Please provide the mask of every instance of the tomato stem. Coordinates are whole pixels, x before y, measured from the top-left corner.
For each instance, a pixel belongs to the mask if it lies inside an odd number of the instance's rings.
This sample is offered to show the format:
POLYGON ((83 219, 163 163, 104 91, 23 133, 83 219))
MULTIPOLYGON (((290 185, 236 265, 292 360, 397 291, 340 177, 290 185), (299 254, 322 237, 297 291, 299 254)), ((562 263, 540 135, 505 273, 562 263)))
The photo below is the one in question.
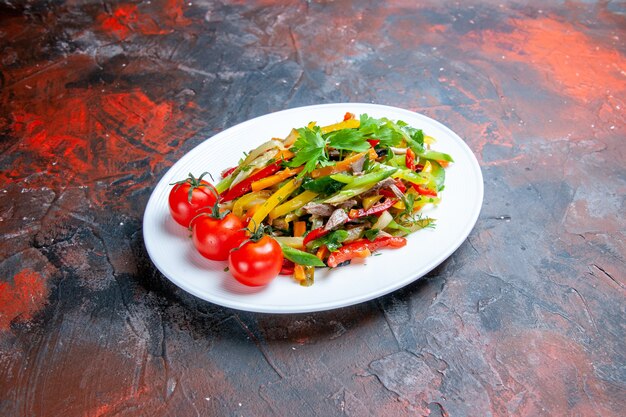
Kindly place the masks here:
MULTIPOLYGON (((194 177, 192 173, 189 173, 187 178, 183 180, 168 184, 171 185, 176 185, 178 188, 187 182, 190 186, 188 194, 188 202, 191 203, 193 192, 196 188, 206 187, 206 184, 202 184, 202 180, 204 176, 208 174, 213 182, 215 181, 212 176, 209 172, 205 171, 197 178, 194 177)), ((209 187, 211 191, 217 198, 218 196, 213 188, 209 187)))
MULTIPOLYGON (((268 225, 261 224, 257 226, 255 219, 251 219, 255 227, 254 232, 252 232, 249 238, 250 241, 256 242, 260 240, 264 235, 270 235, 272 232, 272 227, 268 225)), ((244 230, 248 230, 250 229, 246 229, 244 230)))

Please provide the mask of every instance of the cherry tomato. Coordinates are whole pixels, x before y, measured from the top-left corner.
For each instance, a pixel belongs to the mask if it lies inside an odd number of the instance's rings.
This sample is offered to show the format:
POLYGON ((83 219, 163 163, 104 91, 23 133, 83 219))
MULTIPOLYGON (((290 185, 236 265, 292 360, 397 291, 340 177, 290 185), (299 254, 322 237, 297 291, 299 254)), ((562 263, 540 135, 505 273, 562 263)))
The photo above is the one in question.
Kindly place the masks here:
POLYGON ((192 219, 200 213, 207 212, 211 212, 212 208, 216 201, 217 190, 208 182, 201 179, 203 175, 198 178, 193 177, 190 173, 188 178, 182 181, 176 183, 170 192, 168 200, 170 213, 176 222, 188 228, 192 219))
POLYGON ((230 252, 229 261, 229 270, 238 281, 245 285, 252 286, 259 286, 266 285, 278 275, 282 268, 284 259, 281 247, 273 238, 266 235, 255 242, 251 240, 230 252))
POLYGON ((244 229, 244 225, 241 219, 230 212, 222 218, 217 218, 208 214, 197 217, 192 221, 192 238, 194 245, 201 255, 209 259, 222 261, 227 260, 231 250, 237 247, 245 240, 246 236, 244 229))

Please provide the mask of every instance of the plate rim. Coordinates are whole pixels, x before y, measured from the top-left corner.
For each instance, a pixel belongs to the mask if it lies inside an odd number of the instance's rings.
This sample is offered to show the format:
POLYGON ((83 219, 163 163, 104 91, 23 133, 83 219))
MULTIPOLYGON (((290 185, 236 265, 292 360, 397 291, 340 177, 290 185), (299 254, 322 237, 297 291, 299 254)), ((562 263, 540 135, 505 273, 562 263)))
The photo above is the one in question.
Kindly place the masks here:
POLYGON ((383 104, 356 102, 344 102, 302 106, 285 109, 261 115, 236 124, 208 137, 189 150, 164 172, 152 191, 144 211, 142 225, 142 234, 146 250, 151 261, 163 276, 186 292, 204 300, 220 306, 248 312, 278 314, 306 313, 324 311, 328 311, 358 304, 378 298, 404 287, 422 278, 450 257, 465 241, 475 226, 481 212, 484 198, 484 182, 482 171, 474 153, 464 140, 447 126, 440 122, 419 112, 383 104), (438 256, 433 258, 416 273, 409 274, 403 279, 394 281, 392 285, 383 288, 377 291, 358 295, 337 301, 320 302, 310 305, 283 308, 278 310, 269 306, 230 300, 211 296, 197 290, 183 280, 170 275, 162 265, 150 246, 149 239, 148 214, 156 203, 157 197, 156 191, 161 189, 166 181, 168 174, 194 155, 194 151, 217 136, 235 132, 257 122, 260 119, 267 117, 295 111, 340 108, 346 109, 351 106, 372 107, 381 111, 388 110, 395 113, 404 113, 412 117, 424 118, 446 132, 468 154, 471 167, 474 173, 478 192, 472 211, 472 215, 461 233, 457 237, 453 244, 448 246, 444 252, 438 256))

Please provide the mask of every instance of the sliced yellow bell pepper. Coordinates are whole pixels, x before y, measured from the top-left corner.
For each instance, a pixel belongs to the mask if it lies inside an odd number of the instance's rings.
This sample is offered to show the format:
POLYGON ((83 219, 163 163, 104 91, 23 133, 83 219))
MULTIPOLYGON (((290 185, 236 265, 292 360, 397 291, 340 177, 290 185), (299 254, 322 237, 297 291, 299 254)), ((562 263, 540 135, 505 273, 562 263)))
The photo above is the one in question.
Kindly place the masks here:
POLYGON ((293 176, 302 171, 304 167, 299 167, 294 169, 287 168, 281 171, 274 175, 252 182, 251 186, 253 192, 259 191, 263 189, 271 187, 283 181, 288 178, 293 176))
POLYGON ((277 191, 268 198, 255 212, 249 223, 248 228, 251 232, 255 232, 264 220, 273 209, 293 193, 301 184, 301 180, 297 179, 291 179, 277 191))
MULTIPOLYGON (((420 196, 413 187, 411 187, 406 191, 405 195, 413 194, 414 200, 413 212, 417 212, 420 209, 426 204, 421 204, 420 196)), ((402 200, 400 200, 391 207, 393 207, 401 210, 405 210, 406 206, 402 200)))
POLYGON ((302 207, 307 203, 313 200, 318 194, 314 192, 307 190, 290 200, 282 204, 275 208, 269 213, 269 217, 272 219, 280 217, 286 214, 298 209, 302 207))
POLYGON ((324 134, 342 129, 357 128, 360 126, 360 121, 356 119, 348 119, 348 120, 322 127, 321 130, 322 134, 324 134))
POLYGON ((272 194, 270 191, 260 191, 246 194, 237 200, 232 208, 232 213, 239 217, 242 217, 245 211, 256 204, 260 204, 267 200, 272 194))
POLYGON ((399 201, 392 205, 393 208, 398 208, 396 209, 404 210, 405 208, 405 204, 401 201, 399 201))
POLYGON ((364 197, 362 201, 362 205, 365 210, 369 209, 370 208, 383 197, 383 195, 377 194, 376 195, 368 197, 364 197))
POLYGON ((330 253, 326 245, 321 245, 316 253, 316 257, 323 261, 327 258, 330 253))
POLYGON ((287 223, 298 220, 299 216, 294 213, 286 214, 284 218, 287 223))

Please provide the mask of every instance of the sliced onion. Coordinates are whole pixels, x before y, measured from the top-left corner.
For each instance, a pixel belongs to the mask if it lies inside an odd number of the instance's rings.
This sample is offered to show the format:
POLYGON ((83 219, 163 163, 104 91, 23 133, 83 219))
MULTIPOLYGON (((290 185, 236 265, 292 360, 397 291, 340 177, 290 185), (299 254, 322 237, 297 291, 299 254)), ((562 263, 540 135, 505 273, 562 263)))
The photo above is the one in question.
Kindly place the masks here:
POLYGON ((363 233, 365 230, 365 226, 358 226, 350 229, 346 229, 346 230, 348 234, 347 238, 342 242, 344 243, 349 243, 354 241, 362 237, 363 233))
POLYGON ((382 230, 388 226, 390 224, 393 219, 393 217, 386 209, 380 216, 377 221, 372 227, 372 229, 375 229, 382 230))
POLYGON ((402 154, 406 154, 407 150, 407 148, 404 148, 390 147, 391 151, 395 154, 399 155, 402 154))
POLYGON ((272 139, 272 140, 266 142, 262 144, 252 151, 245 159, 241 165, 248 165, 258 157, 269 150, 275 148, 279 148, 283 145, 281 141, 272 139))
POLYGON ((321 217, 314 215, 313 214, 310 218, 311 226, 311 230, 313 230, 321 227, 324 226, 324 221, 321 217))
POLYGON ((231 183, 230 188, 239 183, 248 177, 254 172, 256 168, 260 168, 265 166, 271 159, 275 157, 278 151, 269 151, 259 156, 248 165, 249 168, 245 170, 241 170, 231 183))
POLYGON ((297 249, 303 249, 304 247, 304 242, 303 244, 304 238, 302 237, 280 236, 274 236, 273 238, 278 242, 283 245, 284 245, 297 249))
POLYGON ((262 190, 257 192, 249 193, 236 200, 234 204, 231 209, 236 216, 242 217, 245 211, 257 204, 261 204, 267 200, 271 196, 271 192, 266 190, 262 190))
POLYGON ((284 139, 283 144, 286 148, 288 148, 292 146, 298 137, 299 135, 297 131, 298 130, 292 129, 288 136, 284 139))

